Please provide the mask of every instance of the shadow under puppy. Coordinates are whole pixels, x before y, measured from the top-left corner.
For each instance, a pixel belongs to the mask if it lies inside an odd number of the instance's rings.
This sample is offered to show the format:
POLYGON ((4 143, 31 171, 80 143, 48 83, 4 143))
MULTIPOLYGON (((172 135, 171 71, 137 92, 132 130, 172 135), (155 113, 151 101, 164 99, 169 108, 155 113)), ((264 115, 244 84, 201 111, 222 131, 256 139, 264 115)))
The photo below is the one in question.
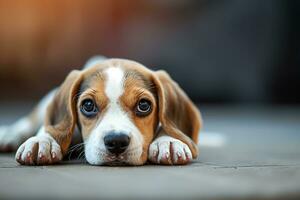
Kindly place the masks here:
POLYGON ((141 64, 133 61, 122 59, 107 59, 103 57, 95 57, 88 62, 83 70, 75 70, 71 72, 61 86, 45 96, 31 114, 21 119, 14 124, 0 129, 0 151, 17 150, 16 159, 20 164, 29 165, 47 165, 56 163, 62 160, 69 150, 75 127, 79 128, 83 141, 84 151, 87 162, 93 165, 112 164, 143 165, 148 160, 153 163, 170 165, 185 164, 196 158, 198 154, 198 136, 201 125, 201 116, 196 107, 183 91, 170 77, 166 72, 149 70, 141 64))

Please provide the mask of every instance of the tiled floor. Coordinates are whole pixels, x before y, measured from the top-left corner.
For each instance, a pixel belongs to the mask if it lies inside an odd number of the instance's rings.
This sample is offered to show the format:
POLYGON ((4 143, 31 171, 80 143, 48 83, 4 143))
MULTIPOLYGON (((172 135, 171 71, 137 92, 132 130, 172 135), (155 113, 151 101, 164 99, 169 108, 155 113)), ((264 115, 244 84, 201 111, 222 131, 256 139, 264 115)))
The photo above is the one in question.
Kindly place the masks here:
MULTIPOLYGON (((198 160, 187 166, 177 166, 173 167, 148 165, 141 167, 95 167, 82 162, 67 161, 59 165, 40 167, 28 167, 20 166, 13 160, 13 154, 0 154, 0 198, 38 198, 42 197, 69 198, 126 199, 197 199, 201 198, 208 199, 240 198, 251 199, 284 199, 291 198, 300 199, 300 108, 288 107, 251 107, 229 106, 225 107, 215 106, 201 106, 205 125, 202 136, 213 132, 221 134, 226 140, 224 145, 219 147, 209 147, 200 145, 201 154, 198 160)), ((19 115, 26 112, 29 108, 23 105, 10 103, 14 106, 2 106, 0 114, 0 124, 10 122, 19 115)))

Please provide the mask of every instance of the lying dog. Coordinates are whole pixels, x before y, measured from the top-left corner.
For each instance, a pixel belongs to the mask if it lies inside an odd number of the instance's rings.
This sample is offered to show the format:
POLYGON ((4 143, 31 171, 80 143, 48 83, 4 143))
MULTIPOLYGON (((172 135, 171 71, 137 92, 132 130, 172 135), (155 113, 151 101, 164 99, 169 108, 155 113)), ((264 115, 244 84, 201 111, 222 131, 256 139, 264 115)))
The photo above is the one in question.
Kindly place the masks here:
POLYGON ((12 125, 0 128, 0 151, 17 150, 16 159, 20 164, 29 165, 47 165, 59 162, 68 151, 73 135, 75 127, 78 127, 84 142, 85 158, 91 165, 115 164, 142 165, 148 160, 153 163, 170 165, 185 164, 198 156, 198 136, 201 124, 201 117, 196 107, 178 85, 163 71, 152 71, 137 62, 123 59, 106 59, 102 57, 97 57, 89 61, 82 71, 75 70, 71 72, 61 86, 45 96, 31 114, 12 125))

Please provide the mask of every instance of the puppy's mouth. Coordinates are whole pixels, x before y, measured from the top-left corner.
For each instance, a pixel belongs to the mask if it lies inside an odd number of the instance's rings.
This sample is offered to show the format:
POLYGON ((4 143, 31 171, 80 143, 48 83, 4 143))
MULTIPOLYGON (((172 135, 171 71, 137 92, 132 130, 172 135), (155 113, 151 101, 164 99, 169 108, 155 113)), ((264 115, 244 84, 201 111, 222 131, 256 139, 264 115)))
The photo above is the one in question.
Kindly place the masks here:
POLYGON ((132 148, 128 149, 124 152, 120 154, 113 154, 108 151, 103 152, 102 156, 103 164, 104 165, 114 166, 129 165, 134 165, 139 163, 140 162, 139 159, 141 155, 142 152, 140 151, 138 147, 136 148, 132 148))
POLYGON ((106 149, 94 148, 92 149, 91 150, 89 146, 85 149, 85 157, 89 164, 94 165, 109 165, 113 166, 122 165, 139 165, 143 164, 143 160, 140 158, 142 158, 143 150, 141 147, 129 148, 125 151, 121 153, 117 153, 111 152, 110 151, 106 149))
POLYGON ((105 158, 105 162, 104 165, 113 166, 128 165, 127 158, 128 160, 126 153, 125 153, 118 155, 108 153, 105 158))

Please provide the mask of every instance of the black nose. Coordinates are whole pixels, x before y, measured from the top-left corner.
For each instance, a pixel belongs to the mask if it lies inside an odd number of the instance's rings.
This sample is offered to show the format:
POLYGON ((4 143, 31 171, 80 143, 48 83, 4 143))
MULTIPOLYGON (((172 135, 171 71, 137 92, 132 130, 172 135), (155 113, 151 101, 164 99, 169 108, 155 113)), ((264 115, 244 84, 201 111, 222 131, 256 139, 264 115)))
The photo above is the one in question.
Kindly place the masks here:
POLYGON ((110 133, 106 136, 104 138, 104 143, 106 147, 106 149, 110 152, 114 154, 120 154, 124 152, 127 148, 129 146, 130 140, 129 136, 125 134, 116 132, 111 132, 113 133, 110 133))

